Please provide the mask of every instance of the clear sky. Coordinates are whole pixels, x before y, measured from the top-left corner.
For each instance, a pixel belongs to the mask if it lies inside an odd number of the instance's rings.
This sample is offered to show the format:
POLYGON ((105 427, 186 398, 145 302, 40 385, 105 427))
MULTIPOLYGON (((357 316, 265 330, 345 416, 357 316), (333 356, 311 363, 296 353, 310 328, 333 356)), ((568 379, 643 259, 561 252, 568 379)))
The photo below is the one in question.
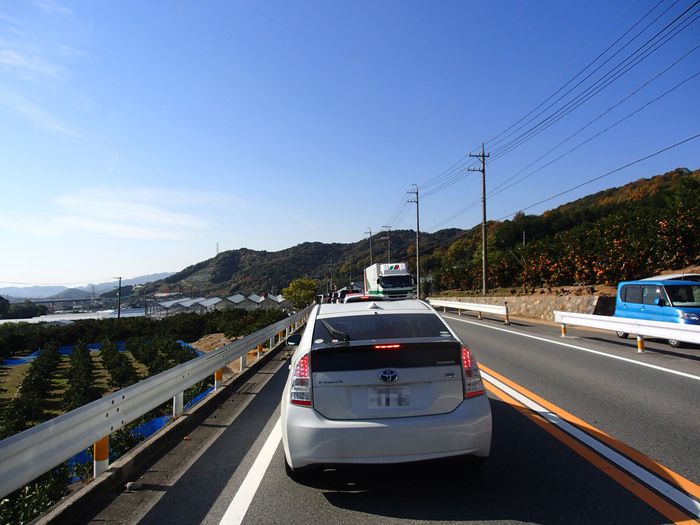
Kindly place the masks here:
POLYGON ((488 219, 503 219, 522 209, 535 214, 586 194, 680 167, 700 168, 700 139, 691 141, 531 209, 530 205, 700 133, 700 75, 700 23, 692 0, 548 1, 232 1, 95 1, 30 0, 0 3, 0 284, 83 284, 182 268, 215 255, 216 247, 279 250, 305 241, 354 242, 388 224, 395 229, 415 229, 415 208, 402 204, 415 183, 421 194, 421 231, 450 227, 471 228, 480 222, 480 174, 461 171, 483 140, 492 156, 487 165, 488 219), (545 119, 580 93, 586 102, 510 152, 502 147, 545 119), (566 156, 505 190, 507 186, 689 79, 684 84, 566 156), (635 66, 587 100, 584 90, 619 64, 635 66), (526 170, 522 170, 614 105, 613 109, 526 170), (566 84, 557 95, 509 132, 499 135, 566 84), (677 34, 647 56, 639 54, 675 30, 677 34), (565 84, 622 36, 620 41, 582 74, 565 84), (671 68, 622 103, 615 105, 679 59, 671 68), (457 164, 433 185, 430 181, 457 164), (644 49, 642 45, 669 26, 644 49))

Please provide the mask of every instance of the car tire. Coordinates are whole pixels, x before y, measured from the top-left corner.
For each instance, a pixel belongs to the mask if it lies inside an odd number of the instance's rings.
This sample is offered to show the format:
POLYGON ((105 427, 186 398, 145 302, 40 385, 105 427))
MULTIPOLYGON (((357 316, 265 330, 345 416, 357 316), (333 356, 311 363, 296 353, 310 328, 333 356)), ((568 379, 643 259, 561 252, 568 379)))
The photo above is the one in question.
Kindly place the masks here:
POLYGON ((627 338, 629 334, 624 332, 618 331, 617 330, 616 335, 619 338, 625 339, 627 338))
POLYGON ((476 471, 480 470, 483 465, 488 461, 488 457, 481 457, 472 455, 460 456, 460 463, 467 469, 476 471))
POLYGON ((300 483, 304 483, 309 481, 313 476, 314 472, 312 467, 307 467, 300 469, 293 469, 289 464, 285 457, 285 470, 288 477, 294 481, 300 483))
POLYGON ((669 345, 674 348, 679 348, 682 346, 682 342, 678 340, 670 339, 669 338, 668 343, 669 345))

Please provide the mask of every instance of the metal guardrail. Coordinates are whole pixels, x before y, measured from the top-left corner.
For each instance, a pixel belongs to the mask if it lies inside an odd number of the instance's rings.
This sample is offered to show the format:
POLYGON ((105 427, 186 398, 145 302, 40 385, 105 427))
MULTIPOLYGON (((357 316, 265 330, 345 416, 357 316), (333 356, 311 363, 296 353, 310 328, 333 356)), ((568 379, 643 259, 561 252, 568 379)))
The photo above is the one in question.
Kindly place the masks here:
POLYGON ((477 312, 479 320, 482 318, 482 313, 487 313, 500 315, 504 316, 504 320, 505 324, 509 324, 509 315, 507 301, 504 306, 476 303, 469 303, 458 301, 450 301, 444 300, 428 299, 429 304, 434 307, 442 307, 444 312, 448 308, 453 309, 457 309, 461 315, 462 310, 477 312))
POLYGON ((691 343, 700 344, 700 325, 690 325, 678 323, 643 320, 618 317, 554 311, 555 322, 562 324, 562 335, 566 335, 566 325, 582 326, 636 335, 638 340, 638 351, 644 351, 643 338, 648 337, 691 343))
MULTIPOLYGON (((269 341, 271 347, 301 326, 308 317, 312 307, 207 354, 203 355, 67 413, 0 441, 0 498, 19 488, 93 444, 108 440, 109 435, 162 404, 172 400, 175 414, 182 413, 182 393, 189 387, 211 375, 215 374, 215 389, 221 381, 221 369, 237 359, 241 360, 241 372, 245 366, 245 355, 269 341)), ((98 472, 96 453, 96 475, 108 468, 106 460, 98 472)))

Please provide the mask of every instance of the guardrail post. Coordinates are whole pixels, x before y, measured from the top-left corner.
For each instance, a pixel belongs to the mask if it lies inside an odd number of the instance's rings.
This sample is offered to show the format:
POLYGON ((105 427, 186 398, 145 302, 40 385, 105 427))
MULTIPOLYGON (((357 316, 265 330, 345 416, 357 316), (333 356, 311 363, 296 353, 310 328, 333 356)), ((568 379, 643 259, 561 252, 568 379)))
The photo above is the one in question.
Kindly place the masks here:
POLYGON ((263 346, 264 345, 260 344, 256 347, 256 360, 260 358, 260 356, 263 352, 263 346))
POLYGON ((562 337, 565 337, 567 334, 567 329, 565 324, 563 322, 561 325, 561 333, 562 337))
POLYGON ((443 306, 443 313, 446 313, 446 307, 443 306))
POLYGON ((107 470, 109 466, 109 436, 107 436, 94 443, 93 448, 94 466, 93 470, 95 478, 107 470))
POLYGON ((505 301, 505 324, 508 325, 510 324, 509 317, 508 303, 509 302, 505 301))
POLYGON ((271 350, 274 346, 274 337, 272 337, 271 339, 270 337, 269 344, 269 349, 271 350))
POLYGON ((243 371, 246 367, 246 359, 247 353, 239 358, 239 364, 240 372, 244 372, 243 371))
POLYGON ((180 392, 173 397, 173 411, 172 413, 174 418, 175 418, 182 414, 184 410, 184 392, 180 392))
POLYGON ((645 349, 644 342, 644 337, 640 335, 637 335, 637 353, 644 353, 644 347, 645 349))
POLYGON ((458 316, 461 316, 461 311, 463 310, 459 309, 458 310, 458 316))
POLYGON ((482 312, 480 311, 476 312, 478 313, 478 319, 481 320, 482 320, 482 312))
POLYGON ((215 371, 214 378, 214 391, 216 391, 220 389, 222 385, 223 371, 223 369, 218 369, 220 370, 215 371))

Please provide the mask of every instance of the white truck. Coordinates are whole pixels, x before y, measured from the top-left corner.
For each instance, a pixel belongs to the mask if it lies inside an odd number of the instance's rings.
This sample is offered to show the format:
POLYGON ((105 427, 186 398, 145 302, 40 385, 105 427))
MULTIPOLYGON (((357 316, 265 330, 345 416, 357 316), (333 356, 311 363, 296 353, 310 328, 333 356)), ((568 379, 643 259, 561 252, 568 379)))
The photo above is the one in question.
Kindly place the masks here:
POLYGON ((395 300, 402 299, 412 299, 416 298, 416 285, 414 277, 408 272, 406 263, 376 263, 364 269, 364 284, 365 294, 370 295, 384 295, 385 299, 395 300))

